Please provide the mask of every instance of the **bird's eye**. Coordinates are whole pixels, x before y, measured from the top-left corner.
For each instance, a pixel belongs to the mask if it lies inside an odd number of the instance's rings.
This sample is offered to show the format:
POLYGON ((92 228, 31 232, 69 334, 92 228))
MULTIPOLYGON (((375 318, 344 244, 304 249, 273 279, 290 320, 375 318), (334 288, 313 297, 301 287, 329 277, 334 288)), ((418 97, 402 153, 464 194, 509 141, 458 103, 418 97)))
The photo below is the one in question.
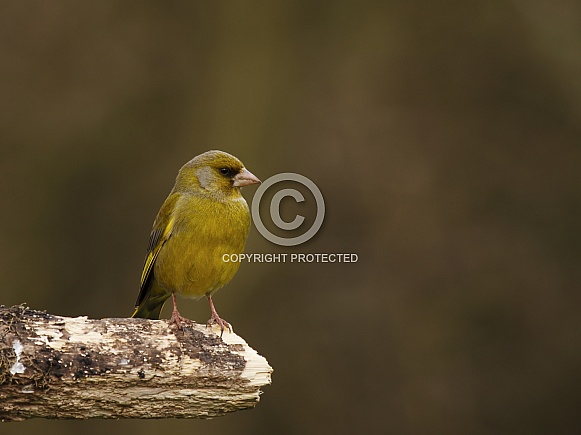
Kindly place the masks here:
POLYGON ((229 175, 231 171, 229 168, 227 168, 223 167, 225 168, 220 168, 219 171, 222 175, 229 175))

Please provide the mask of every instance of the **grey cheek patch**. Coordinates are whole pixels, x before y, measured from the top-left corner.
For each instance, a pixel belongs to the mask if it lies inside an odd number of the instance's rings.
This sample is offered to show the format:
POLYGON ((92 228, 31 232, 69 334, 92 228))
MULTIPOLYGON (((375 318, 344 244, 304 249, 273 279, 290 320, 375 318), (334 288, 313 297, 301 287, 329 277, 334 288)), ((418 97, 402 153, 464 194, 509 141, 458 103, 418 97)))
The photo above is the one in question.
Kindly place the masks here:
POLYGON ((196 170, 196 175, 200 184, 201 187, 207 190, 212 180, 213 176, 212 172, 212 168, 208 167, 203 167, 196 170))

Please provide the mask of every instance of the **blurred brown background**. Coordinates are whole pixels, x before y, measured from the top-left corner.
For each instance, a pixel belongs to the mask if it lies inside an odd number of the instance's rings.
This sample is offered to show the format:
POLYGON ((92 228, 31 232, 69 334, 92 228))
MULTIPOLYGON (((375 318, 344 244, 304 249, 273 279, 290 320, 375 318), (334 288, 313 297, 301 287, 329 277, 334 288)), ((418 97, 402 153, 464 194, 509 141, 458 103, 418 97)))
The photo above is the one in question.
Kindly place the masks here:
MULTIPOLYGON (((123 317, 132 312, 149 232, 158 209, 173 184, 179 166, 197 154, 215 147, 235 154, 262 180, 282 171, 301 173, 316 182, 325 197, 328 214, 317 237, 296 248, 277 248, 252 229, 247 252, 357 252, 358 264, 244 264, 231 284, 216 295, 217 310, 274 366, 273 380, 256 409, 208 421, 31 421, 1 425, 2 434, 87 434, 233 433, 322 434, 574 433, 580 428, 581 348, 580 284, 581 236, 581 5, 568 1, 517 0, 481 2, 355 2, 351 1, 137 2, 7 1, 0 4, 0 304, 28 303, 30 307, 68 316, 123 317)), ((203 323, 210 316, 207 302, 181 301, 181 313, 203 323)), ((256 188, 245 191, 249 203, 256 188)))

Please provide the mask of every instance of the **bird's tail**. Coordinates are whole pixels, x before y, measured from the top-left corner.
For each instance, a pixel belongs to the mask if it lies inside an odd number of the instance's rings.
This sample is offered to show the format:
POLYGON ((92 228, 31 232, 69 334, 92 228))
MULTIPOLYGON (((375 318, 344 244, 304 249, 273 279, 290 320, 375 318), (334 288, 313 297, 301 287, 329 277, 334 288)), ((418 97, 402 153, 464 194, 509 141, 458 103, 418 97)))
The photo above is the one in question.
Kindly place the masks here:
POLYGON ((131 317, 134 318, 159 319, 161 311, 166 301, 171 294, 167 292, 154 282, 146 292, 138 298, 137 305, 135 310, 131 317))

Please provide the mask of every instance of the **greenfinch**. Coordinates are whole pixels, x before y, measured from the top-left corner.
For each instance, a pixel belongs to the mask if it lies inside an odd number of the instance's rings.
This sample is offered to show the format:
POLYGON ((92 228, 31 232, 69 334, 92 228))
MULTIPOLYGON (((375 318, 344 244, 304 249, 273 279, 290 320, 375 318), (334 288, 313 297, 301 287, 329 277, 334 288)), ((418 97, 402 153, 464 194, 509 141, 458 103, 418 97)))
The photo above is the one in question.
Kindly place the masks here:
POLYGON ((243 186, 260 183, 259 179, 246 169, 239 159, 225 152, 214 150, 196 156, 179 170, 174 187, 157 214, 150 237, 135 310, 132 317, 158 319, 165 302, 172 295, 173 309, 170 322, 179 327, 184 318, 179 314, 176 303, 176 295, 197 299, 207 296, 212 315, 207 325, 219 324, 222 334, 226 326, 231 332, 231 325, 218 315, 212 300, 212 295, 232 279, 239 268, 240 262, 224 262, 223 254, 239 254, 243 252, 250 225, 250 214, 248 206, 240 191, 243 186))

